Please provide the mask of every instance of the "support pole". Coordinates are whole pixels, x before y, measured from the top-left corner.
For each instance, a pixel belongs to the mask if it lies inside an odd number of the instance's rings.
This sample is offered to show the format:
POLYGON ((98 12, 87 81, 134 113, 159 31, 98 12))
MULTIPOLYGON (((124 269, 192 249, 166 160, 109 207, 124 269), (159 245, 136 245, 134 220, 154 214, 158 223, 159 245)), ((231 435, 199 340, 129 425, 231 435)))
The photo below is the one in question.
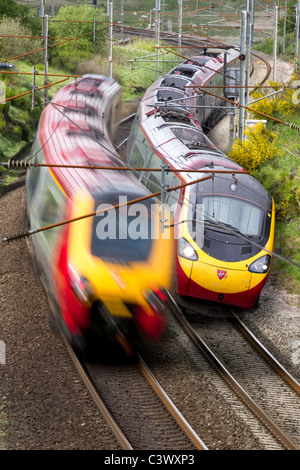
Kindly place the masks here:
POLYGON ((121 0, 121 38, 123 42, 124 36, 124 9, 123 0, 121 0))
POLYGON ((254 26, 255 8, 255 0, 251 0, 251 18, 250 23, 251 21, 251 28, 250 35, 251 39, 250 41, 251 47, 253 47, 254 41, 254 26))
MULTIPOLYGON (((48 15, 45 15, 43 20, 44 22, 44 28, 45 42, 44 61, 45 74, 44 85, 48 85, 48 15)), ((48 98, 48 90, 49 89, 45 88, 45 96, 47 100, 48 98)))
POLYGON ((181 48, 182 38, 182 17, 183 9, 182 0, 178 0, 179 10, 178 27, 178 47, 181 48))
POLYGON ((34 64, 33 69, 33 78, 32 82, 33 80, 32 96, 32 110, 34 110, 35 106, 35 81, 36 69, 34 64))
MULTIPOLYGON (((245 84, 246 85, 245 98, 246 106, 248 106, 249 102, 250 93, 249 90, 250 80, 251 58, 251 21, 250 4, 250 0, 247 0, 247 8, 246 29, 246 68, 245 73, 246 77, 245 84)), ((247 114, 248 116, 248 111, 247 114)))
POLYGON ((159 56, 160 36, 160 16, 161 0, 156 0, 155 19, 155 26, 156 46, 156 79, 158 78, 159 72, 159 56))
MULTIPOLYGON (((230 112, 229 137, 229 150, 231 150, 233 143, 235 139, 235 126, 234 122, 235 114, 235 107, 234 104, 230 112)), ((235 98, 231 99, 234 100, 235 100, 235 98)))
POLYGON ((240 92, 239 101, 241 105, 239 108, 239 138, 242 142, 244 139, 244 122, 245 108, 244 110, 245 102, 245 72, 246 60, 245 62, 246 56, 246 11, 243 10, 241 13, 241 26, 240 49, 240 86, 241 84, 240 92))
POLYGON ((287 15, 287 0, 285 0, 284 13, 284 20, 283 37, 282 52, 284 55, 285 51, 286 35, 286 31, 287 15))
POLYGON ((112 49, 113 31, 113 4, 111 1, 109 4, 109 20, 110 24, 109 31, 109 77, 112 78, 112 49))
POLYGON ((161 233, 164 233, 165 215, 164 209, 165 199, 166 185, 165 181, 166 171, 169 167, 169 165, 166 165, 165 161, 165 157, 162 157, 161 170, 161 221, 160 219, 161 225, 161 233))
POLYGON ((299 0, 297 0, 296 11, 296 38, 295 57, 295 70, 297 70, 297 63, 299 58, 298 53, 299 55, 299 2, 300 4, 299 0))
POLYGON ((276 76, 277 58, 277 44, 278 26, 278 6, 275 6, 275 11, 274 30, 274 38, 273 57, 273 81, 276 82, 276 76))

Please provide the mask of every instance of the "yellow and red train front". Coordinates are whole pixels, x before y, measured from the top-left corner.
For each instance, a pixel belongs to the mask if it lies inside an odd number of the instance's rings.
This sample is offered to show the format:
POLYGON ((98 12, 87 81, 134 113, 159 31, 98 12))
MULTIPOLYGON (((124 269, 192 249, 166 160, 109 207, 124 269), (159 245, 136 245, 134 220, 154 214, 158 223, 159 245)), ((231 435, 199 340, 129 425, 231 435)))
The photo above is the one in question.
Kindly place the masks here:
MULTIPOLYGON (((160 338, 164 333, 166 326, 166 318, 163 310, 165 301, 164 290, 170 288, 173 268, 172 259, 174 255, 174 239, 171 228, 163 238, 160 234, 157 239, 147 239, 147 253, 136 255, 145 245, 138 240, 112 240, 111 248, 102 241, 97 240, 97 215, 83 218, 68 225, 61 239, 59 252, 55 272, 58 299, 62 317, 71 334, 77 336, 87 336, 90 327, 92 311, 96 304, 106 315, 109 325, 115 324, 116 330, 122 332, 122 324, 134 326, 134 331, 150 339, 160 338), (94 243, 99 244, 99 253, 94 247, 94 243), (130 251, 133 246, 135 251, 131 258, 130 251)), ((84 193, 75 195, 69 214, 71 219, 93 213, 99 205, 91 195, 84 193)), ((155 216, 151 223, 159 224, 159 205, 155 204, 155 216)), ((104 330, 108 325, 103 325, 104 330)))
MULTIPOLYGON (((271 263, 271 255, 269 254, 273 249, 274 241, 275 221, 274 202, 273 204, 273 210, 269 212, 267 216, 271 219, 270 224, 269 236, 264 248, 260 250, 253 256, 243 260, 234 262, 230 261, 225 262, 212 256, 204 251, 195 242, 186 223, 181 224, 176 235, 177 241, 176 271, 177 291, 179 295, 222 303, 247 309, 251 309, 257 300, 269 274, 271 263)), ((183 206, 180 216, 181 220, 188 220, 188 206, 183 206)))

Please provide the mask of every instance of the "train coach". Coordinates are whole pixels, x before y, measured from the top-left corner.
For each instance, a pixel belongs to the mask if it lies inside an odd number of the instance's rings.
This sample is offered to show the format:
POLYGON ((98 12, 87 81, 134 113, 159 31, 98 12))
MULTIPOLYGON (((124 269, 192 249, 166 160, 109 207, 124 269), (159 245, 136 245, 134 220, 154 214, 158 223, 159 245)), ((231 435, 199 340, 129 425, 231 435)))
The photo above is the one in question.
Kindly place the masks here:
POLYGON ((164 200, 172 209, 174 215, 175 237, 177 241, 176 260, 176 289, 179 296, 212 301, 249 309, 255 306, 270 270, 274 241, 275 219, 274 202, 262 185, 216 147, 208 138, 203 129, 213 123, 220 112, 222 88, 217 88, 217 83, 226 83, 228 87, 239 84, 238 62, 240 54, 234 48, 213 57, 197 55, 174 68, 170 73, 159 79, 148 89, 140 103, 127 144, 127 164, 133 167, 142 167, 151 171, 142 171, 137 175, 147 188, 154 192, 161 187, 162 182, 158 172, 153 170, 167 165, 164 183, 169 188, 185 184, 180 190, 166 192, 164 200), (210 84, 206 94, 204 88, 210 84))
POLYGON ((121 344, 129 352, 147 342, 162 338, 166 328, 165 301, 164 290, 170 288, 174 244, 172 228, 168 237, 162 238, 158 229, 156 238, 150 235, 159 226, 160 214, 159 201, 129 172, 122 171, 122 164, 111 141, 120 111, 121 96, 120 87, 115 81, 103 76, 86 75, 60 90, 42 113, 32 150, 30 167, 26 176, 27 211, 30 228, 43 229, 29 238, 35 268, 39 275, 47 292, 51 309, 52 320, 75 348, 84 349, 91 344, 121 344), (96 166, 110 169, 91 169, 96 166))

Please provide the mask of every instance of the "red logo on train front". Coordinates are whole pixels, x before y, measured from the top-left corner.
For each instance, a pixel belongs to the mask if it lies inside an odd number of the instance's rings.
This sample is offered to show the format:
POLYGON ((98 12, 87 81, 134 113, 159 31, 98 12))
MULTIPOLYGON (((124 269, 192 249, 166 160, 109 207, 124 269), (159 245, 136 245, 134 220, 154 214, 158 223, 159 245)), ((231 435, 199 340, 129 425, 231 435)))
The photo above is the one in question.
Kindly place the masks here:
POLYGON ((227 277, 227 271, 219 270, 217 270, 217 274, 219 279, 221 280, 227 277))

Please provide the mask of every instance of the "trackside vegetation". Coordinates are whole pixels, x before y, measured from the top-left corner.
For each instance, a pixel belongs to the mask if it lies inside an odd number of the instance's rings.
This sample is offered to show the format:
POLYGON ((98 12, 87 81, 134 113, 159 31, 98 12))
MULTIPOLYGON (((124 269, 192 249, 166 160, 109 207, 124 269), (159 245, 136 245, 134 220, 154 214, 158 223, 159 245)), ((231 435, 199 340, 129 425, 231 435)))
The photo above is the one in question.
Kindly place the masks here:
MULTIPOLYGON (((235 141, 229 156, 239 163, 259 180, 274 198, 275 204, 277 224, 276 229, 276 251, 283 256, 300 263, 300 135, 300 131, 268 119, 266 126, 261 122, 255 126, 245 130, 245 137, 243 143, 239 140, 235 141)), ((290 82, 282 92, 267 99, 262 99, 250 105, 250 108, 282 121, 291 123, 300 126, 300 120, 299 116, 300 106, 299 91, 294 87, 299 83, 300 73, 295 73, 290 82)), ((299 292, 300 272, 298 267, 274 258, 274 271, 279 274, 273 279, 290 292, 299 292)), ((268 94, 283 89, 280 84, 270 82, 271 88, 264 91, 257 91, 251 95, 254 100, 259 99, 268 94)), ((259 120, 266 119, 256 112, 250 114, 250 118, 259 120)))

